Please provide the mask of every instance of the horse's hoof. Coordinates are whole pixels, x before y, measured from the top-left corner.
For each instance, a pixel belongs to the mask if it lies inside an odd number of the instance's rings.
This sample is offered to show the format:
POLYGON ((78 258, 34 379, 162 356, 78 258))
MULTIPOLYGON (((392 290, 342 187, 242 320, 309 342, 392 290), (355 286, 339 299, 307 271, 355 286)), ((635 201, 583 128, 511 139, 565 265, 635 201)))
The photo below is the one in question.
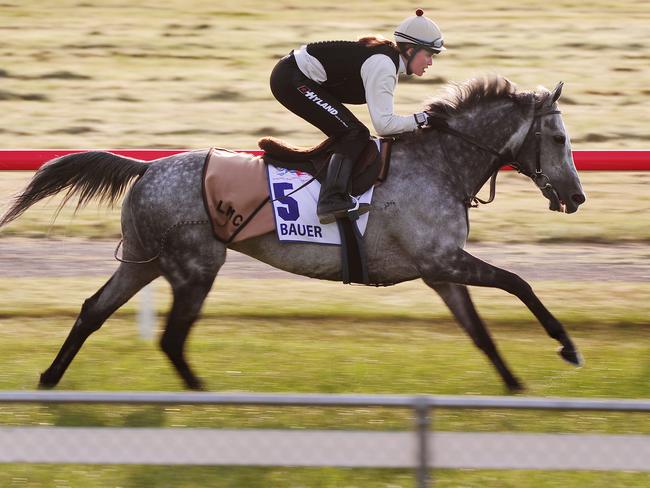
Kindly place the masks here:
POLYGON ((59 383, 57 382, 48 381, 45 377, 45 374, 41 374, 40 377, 38 385, 38 389, 44 390, 48 390, 53 388, 59 383))
POLYGON ((197 379, 193 379, 195 380, 188 381, 186 385, 188 389, 195 391, 207 391, 207 389, 201 380, 197 379))
POLYGON ((514 382, 507 384, 508 392, 511 394, 515 394, 524 392, 526 389, 525 385, 524 385, 517 380, 514 381, 514 382))
POLYGON ((570 349, 565 346, 558 351, 558 353, 564 360, 573 365, 577 367, 582 367, 584 363, 582 356, 576 349, 572 348, 570 349))

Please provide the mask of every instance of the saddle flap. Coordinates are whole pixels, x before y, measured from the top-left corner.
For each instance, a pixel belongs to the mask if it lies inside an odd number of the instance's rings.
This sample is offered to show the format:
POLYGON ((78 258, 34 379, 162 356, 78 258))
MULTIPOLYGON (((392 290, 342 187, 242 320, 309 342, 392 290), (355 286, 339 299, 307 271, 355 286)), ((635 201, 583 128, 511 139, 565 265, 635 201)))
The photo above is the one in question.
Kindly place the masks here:
POLYGON ((306 161, 319 160, 326 154, 331 154, 331 148, 335 141, 335 139, 331 137, 325 140, 317 145, 310 148, 306 148, 292 145, 282 140, 272 137, 264 137, 258 140, 258 147, 272 158, 278 161, 293 163, 298 163, 306 161))
POLYGON ((269 201, 267 169, 260 157, 213 148, 208 153, 204 162, 202 188, 203 200, 215 236, 224 243, 236 242, 272 231, 275 227, 272 207, 269 201))

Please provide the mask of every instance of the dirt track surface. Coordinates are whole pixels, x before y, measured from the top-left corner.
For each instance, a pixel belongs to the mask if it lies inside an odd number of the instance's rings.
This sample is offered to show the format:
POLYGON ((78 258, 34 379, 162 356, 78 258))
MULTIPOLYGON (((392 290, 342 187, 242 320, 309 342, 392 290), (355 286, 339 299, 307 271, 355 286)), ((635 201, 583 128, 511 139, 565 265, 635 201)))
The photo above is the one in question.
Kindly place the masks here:
MULTIPOLYGON (((650 246, 641 244, 601 245, 577 244, 500 244, 474 244, 467 247, 468 251, 487 262, 516 273, 529 280, 650 282, 650 246)), ((0 278, 18 277, 110 275, 118 266, 113 256, 117 241, 67 240, 49 240, 14 238, 0 239, 0 278)), ((303 278, 270 267, 247 256, 231 251, 219 276, 267 278, 303 278)))

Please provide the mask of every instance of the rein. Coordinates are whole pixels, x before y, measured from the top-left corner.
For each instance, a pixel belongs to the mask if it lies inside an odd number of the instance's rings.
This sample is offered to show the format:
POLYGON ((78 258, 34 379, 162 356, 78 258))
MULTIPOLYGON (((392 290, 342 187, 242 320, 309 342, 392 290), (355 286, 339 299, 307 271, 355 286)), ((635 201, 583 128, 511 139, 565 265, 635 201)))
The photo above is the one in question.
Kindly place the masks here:
MULTIPOLYGON (((475 208, 479 206, 479 204, 488 204, 492 202, 496 195, 496 181, 499 169, 498 167, 497 169, 490 178, 490 195, 487 200, 483 200, 475 194, 471 196, 467 196, 464 200, 465 205, 469 208, 475 208)), ((483 145, 460 132, 448 127, 451 132, 447 133, 458 136, 460 138, 469 143, 494 154, 501 158, 501 154, 488 147, 483 145)), ((441 146, 446 159, 450 160, 447 150, 445 145, 441 142, 441 146)), ((438 129, 444 132, 448 131, 445 129, 438 129)))
MULTIPOLYGON (((495 156, 499 165, 490 178, 490 197, 486 200, 482 200, 477 195, 479 191, 465 198, 464 202, 468 208, 476 208, 480 204, 488 204, 495 200, 496 192, 496 181, 499 170, 502 166, 509 165, 521 173, 531 178, 538 188, 546 195, 551 192, 556 193, 548 177, 543 172, 541 166, 541 117, 548 115, 561 114, 560 110, 549 110, 533 114, 533 120, 524 140, 528 138, 529 133, 534 130, 535 142, 535 157, 536 165, 534 174, 529 174, 521 169, 516 162, 521 151, 521 147, 515 156, 509 151, 503 153, 479 141, 472 137, 449 126, 446 120, 428 112, 430 126, 434 129, 459 138, 467 143, 495 156)), ((445 145, 440 141, 446 159, 450 160, 445 145)))
POLYGON ((536 161, 535 174, 531 175, 523 171, 517 166, 513 166, 520 172, 531 178, 540 189, 543 190, 548 188, 552 188, 549 178, 543 173, 541 166, 541 117, 548 115, 560 114, 562 112, 558 110, 550 110, 538 113, 534 115, 534 120, 530 128, 526 137, 527 138, 531 131, 534 130, 534 134, 536 161))

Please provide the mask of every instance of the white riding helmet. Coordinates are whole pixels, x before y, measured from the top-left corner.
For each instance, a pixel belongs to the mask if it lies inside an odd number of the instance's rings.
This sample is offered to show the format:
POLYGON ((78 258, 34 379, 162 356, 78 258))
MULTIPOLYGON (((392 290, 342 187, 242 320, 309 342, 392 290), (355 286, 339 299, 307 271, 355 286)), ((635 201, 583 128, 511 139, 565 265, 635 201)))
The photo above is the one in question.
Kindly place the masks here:
POLYGON ((422 9, 416 9, 416 15, 406 18, 396 29, 394 36, 396 42, 401 42, 414 44, 430 50, 437 54, 445 50, 442 34, 437 25, 430 19, 424 16, 422 9))

